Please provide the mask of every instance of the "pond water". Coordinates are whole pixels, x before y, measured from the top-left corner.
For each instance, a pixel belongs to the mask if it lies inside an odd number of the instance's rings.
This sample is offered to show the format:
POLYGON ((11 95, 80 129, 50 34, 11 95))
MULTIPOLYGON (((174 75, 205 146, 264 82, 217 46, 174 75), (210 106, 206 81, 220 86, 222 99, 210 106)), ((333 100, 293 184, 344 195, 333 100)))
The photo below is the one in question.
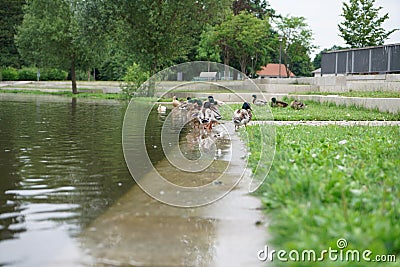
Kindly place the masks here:
POLYGON ((72 248, 76 246, 74 238, 87 224, 99 215, 134 184, 124 162, 121 144, 121 127, 126 104, 109 101, 84 101, 73 99, 11 96, 7 98, 0 100, 0 264, 14 264, 28 266, 38 265, 48 255, 54 255, 67 246, 72 248))
MULTIPOLYGON (((256 259, 257 248, 264 248, 264 230, 256 227, 255 222, 261 219, 257 210, 258 200, 244 195, 243 191, 238 190, 225 200, 207 207, 190 209, 176 208, 162 204, 146 195, 134 182, 125 163, 121 141, 122 124, 127 103, 114 101, 89 100, 47 96, 30 96, 1 94, 0 102, 0 265, 13 266, 158 266, 224 266, 228 262, 233 266, 244 266, 235 256, 248 263, 256 259)), ((152 131, 146 131, 146 144, 150 159, 159 170, 176 182, 188 182, 187 186, 198 185, 199 177, 182 181, 182 173, 169 171, 160 143, 161 127, 165 118, 155 112, 150 114, 147 125, 152 131)), ((183 143, 192 138, 189 131, 180 134, 183 143)), ((229 145, 223 144, 220 164, 224 165, 224 149, 228 149, 229 145)), ((254 263, 250 266, 259 266, 254 263)))

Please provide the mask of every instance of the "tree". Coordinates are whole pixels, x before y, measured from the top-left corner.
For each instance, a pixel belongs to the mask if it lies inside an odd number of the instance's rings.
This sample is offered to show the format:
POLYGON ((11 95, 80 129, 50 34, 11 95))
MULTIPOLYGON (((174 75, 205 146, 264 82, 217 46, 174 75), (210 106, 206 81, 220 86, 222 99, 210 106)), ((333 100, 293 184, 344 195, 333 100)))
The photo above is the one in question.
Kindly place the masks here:
POLYGON ((383 7, 374 7, 375 0, 349 0, 349 3, 344 2, 343 4, 341 16, 345 19, 342 23, 338 24, 338 26, 340 33, 339 35, 345 40, 346 44, 350 45, 352 48, 370 46, 382 45, 389 36, 398 29, 394 29, 387 31, 381 26, 383 22, 389 18, 388 13, 380 17, 379 12, 383 7))
POLYGON ((310 52, 316 47, 312 44, 313 36, 312 38, 313 33, 306 22, 304 17, 282 17, 277 23, 278 32, 282 43, 282 57, 283 63, 286 67, 287 71, 287 75, 289 78, 289 67, 303 65, 299 69, 301 73, 294 73, 297 75, 304 75, 308 76, 311 71, 311 60, 309 56, 310 52))
POLYGON ((269 8, 270 6, 268 1, 262 0, 234 0, 232 5, 233 15, 237 15, 244 11, 252 14, 256 16, 257 18, 264 19, 267 17, 275 17, 275 10, 271 8, 269 8))
POLYGON ((26 0, 15 0, 11 1, 7 0, 0 0, 0 66, 20 67, 21 63, 21 59, 18 52, 17 48, 14 42, 14 36, 16 33, 16 27, 22 23, 23 15, 23 6, 26 0))
POLYGON ((313 69, 310 57, 307 48, 300 43, 296 41, 294 41, 289 47, 287 51, 287 54, 291 55, 290 59, 291 63, 289 67, 290 67, 290 71, 292 71, 297 76, 310 76, 313 69))
POLYGON ((174 62, 184 60, 193 48, 198 43, 199 37, 202 31, 207 25, 211 24, 221 16, 221 12, 229 7, 230 0, 217 1, 209 0, 196 1, 186 0, 159 0, 155 1, 145 0, 140 0, 130 1, 120 0, 115 2, 118 6, 117 19, 121 20, 122 30, 125 48, 134 55, 134 60, 143 68, 149 71, 151 76, 160 70, 174 62))
POLYGON ((269 41, 269 29, 270 27, 267 21, 258 19, 254 15, 244 12, 243 12, 238 15, 228 17, 225 21, 220 24, 215 26, 202 34, 202 38, 199 53, 203 51, 207 51, 208 55, 215 57, 215 53, 222 53, 223 60, 225 65, 234 65, 234 61, 238 63, 243 73, 248 73, 248 66, 250 62, 257 65, 265 63, 268 56, 269 41))
POLYGON ((90 0, 85 1, 77 0, 28 0, 24 8, 24 18, 22 24, 18 29, 16 40, 20 54, 28 61, 38 67, 55 67, 71 71, 72 91, 74 94, 78 93, 76 82, 76 68, 86 70, 93 65, 95 61, 100 59, 99 51, 104 48, 101 32, 91 20, 91 15, 98 16, 102 14, 101 10, 92 10, 96 7, 95 3, 102 0, 90 0))

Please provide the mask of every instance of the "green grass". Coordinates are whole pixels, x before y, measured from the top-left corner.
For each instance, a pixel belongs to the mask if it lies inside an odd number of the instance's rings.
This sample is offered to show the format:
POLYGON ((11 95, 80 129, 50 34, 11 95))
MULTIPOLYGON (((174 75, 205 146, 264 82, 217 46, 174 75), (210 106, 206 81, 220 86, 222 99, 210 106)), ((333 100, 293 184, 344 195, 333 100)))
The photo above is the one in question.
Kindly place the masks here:
MULTIPOLYGON (((320 121, 342 121, 340 120, 354 121, 363 120, 361 121, 372 120, 377 120, 382 121, 386 120, 390 121, 395 120, 400 120, 400 114, 394 114, 386 112, 380 112, 377 110, 370 110, 355 106, 345 107, 347 106, 337 106, 333 103, 325 103, 321 104, 313 101, 303 101, 308 107, 302 110, 294 110, 289 107, 285 108, 271 108, 264 106, 258 106, 252 105, 253 112, 254 116, 253 120, 271 120, 271 115, 270 111, 271 109, 275 121, 311 121, 315 120, 320 121)), ((232 117, 232 110, 239 108, 242 104, 230 104, 221 107, 221 111, 224 118, 228 118, 232 117)), ((287 102, 291 101, 286 99, 287 102)))
POLYGON ((400 92, 377 91, 362 92, 352 91, 350 92, 337 93, 319 92, 313 92, 295 93, 291 93, 291 95, 299 95, 297 94, 304 95, 336 95, 350 97, 359 97, 380 98, 400 98, 400 92))
POLYGON ((25 94, 46 95, 55 95, 68 97, 85 98, 103 99, 124 100, 126 99, 126 96, 122 94, 114 94, 94 93, 84 93, 82 92, 78 94, 74 94, 71 92, 64 91, 50 92, 45 92, 37 90, 22 90, 18 89, 12 90, 8 90, 0 89, 0 93, 8 93, 25 94))
MULTIPOLYGON (((264 209, 271 221, 268 230, 273 236, 271 244, 275 250, 283 249, 289 251, 293 249, 300 250, 313 249, 319 252, 330 247, 337 250, 336 241, 340 238, 345 238, 348 242, 348 248, 362 251, 369 248, 374 254, 397 254, 398 261, 400 257, 400 127, 351 127, 329 126, 320 127, 306 126, 277 126, 277 142, 275 158, 270 172, 266 180, 257 192, 262 200, 264 209)), ((320 265, 308 262, 282 263, 282 266, 366 266, 365 262, 357 263, 353 262, 345 263, 326 260, 320 265)), ((258 160, 259 143, 250 143, 249 166, 254 169, 258 160)), ((256 137, 261 132, 257 127, 248 127, 249 134, 256 137)), ((370 262, 367 266, 383 266, 370 262)), ((387 264, 386 266, 395 266, 395 264, 387 264)))

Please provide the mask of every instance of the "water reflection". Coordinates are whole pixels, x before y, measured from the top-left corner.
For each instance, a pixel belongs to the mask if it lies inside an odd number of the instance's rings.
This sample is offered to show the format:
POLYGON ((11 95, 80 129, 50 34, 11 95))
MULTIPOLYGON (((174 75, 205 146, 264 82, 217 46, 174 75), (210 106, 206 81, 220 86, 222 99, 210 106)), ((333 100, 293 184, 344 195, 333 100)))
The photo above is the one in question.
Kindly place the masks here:
POLYGON ((0 251, 0 265, 5 263, 26 266, 31 266, 47 257, 48 253, 55 252, 57 248, 70 244, 75 248, 73 237, 86 225, 100 214, 133 185, 133 181, 126 168, 122 154, 121 143, 121 126, 126 105, 118 102, 93 102, 61 98, 49 100, 45 98, 16 96, 0 101, 0 251), (41 249, 32 247, 40 245, 41 249))
MULTIPOLYGON (((260 214, 255 212, 259 201, 243 196, 247 189, 235 190, 222 200, 210 206, 199 208, 185 209, 167 206, 150 197, 134 184, 124 161, 121 142, 121 128, 126 105, 118 102, 94 102, 61 98, 23 97, 19 96, 6 99, 0 94, 0 265, 19 266, 223 266, 260 266, 254 253, 264 245, 264 230, 256 227, 254 222, 260 220, 260 214)), ((146 148, 157 169, 174 182, 192 186, 213 181, 215 171, 225 169, 230 143, 221 136, 209 136, 203 139, 202 135, 189 127, 180 132, 180 145, 189 158, 196 158, 201 143, 210 138, 218 138, 217 160, 208 176, 190 175, 168 168, 160 142, 161 126, 169 114, 160 115, 155 112, 150 114, 146 128, 146 148)), ((233 165, 237 166, 236 171, 244 169, 240 153, 233 165)), ((225 183, 211 185, 224 191, 225 183)))

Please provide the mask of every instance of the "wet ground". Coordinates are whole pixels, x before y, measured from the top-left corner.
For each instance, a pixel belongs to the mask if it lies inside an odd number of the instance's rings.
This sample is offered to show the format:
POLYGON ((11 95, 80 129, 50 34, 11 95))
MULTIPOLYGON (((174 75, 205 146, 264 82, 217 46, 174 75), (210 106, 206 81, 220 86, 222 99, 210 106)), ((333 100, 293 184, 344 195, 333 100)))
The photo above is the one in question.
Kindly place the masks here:
POLYGON ((257 258, 257 252, 263 248, 267 237, 265 227, 257 225, 265 219, 260 210, 260 203, 259 199, 248 194, 245 180, 225 197, 212 204, 197 208, 181 208, 165 205, 150 197, 136 186, 131 190, 101 216, 91 223, 87 229, 81 236, 82 246, 86 248, 91 258, 87 265, 103 266, 109 264, 119 266, 246 266, 264 266, 257 258))
MULTIPOLYGON (((121 127, 126 104, 112 101, 93 101, 50 96, 27 96, 2 94, 0 102, 0 248, 0 265, 13 266, 264 266, 257 258, 257 252, 264 247, 267 235, 265 226, 261 222, 265 222, 265 217, 259 209, 261 205, 259 199, 248 194, 248 173, 244 172, 243 180, 225 197, 211 204, 197 208, 179 208, 163 204, 143 192, 130 176, 123 157, 121 139, 121 127)), ((245 170, 244 156, 246 152, 236 136, 234 140, 237 153, 232 157, 226 176, 214 182, 219 173, 226 170, 227 162, 225 155, 230 146, 222 141, 216 161, 206 176, 200 174, 187 176, 171 167, 161 155, 160 146, 153 137, 160 131, 153 130, 146 140, 154 150, 150 151, 156 168, 171 182, 184 186, 196 186, 209 185, 211 191, 225 192, 235 184, 236 174, 245 170)), ((163 119, 156 115, 149 118, 149 126, 153 129, 159 129, 163 119)), ((183 136, 184 143, 190 141, 192 136, 183 136)), ((143 175, 142 181, 152 180, 149 176, 143 175)))

